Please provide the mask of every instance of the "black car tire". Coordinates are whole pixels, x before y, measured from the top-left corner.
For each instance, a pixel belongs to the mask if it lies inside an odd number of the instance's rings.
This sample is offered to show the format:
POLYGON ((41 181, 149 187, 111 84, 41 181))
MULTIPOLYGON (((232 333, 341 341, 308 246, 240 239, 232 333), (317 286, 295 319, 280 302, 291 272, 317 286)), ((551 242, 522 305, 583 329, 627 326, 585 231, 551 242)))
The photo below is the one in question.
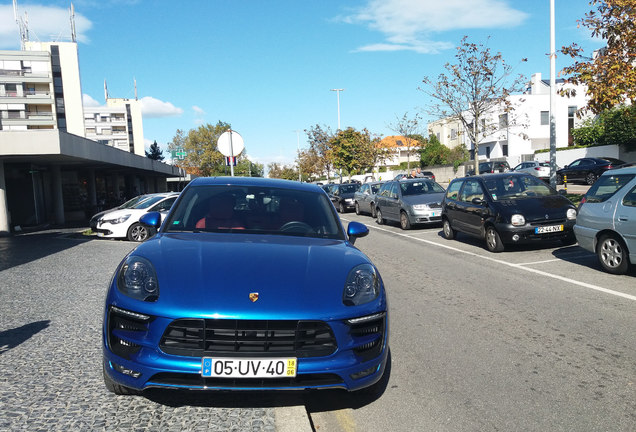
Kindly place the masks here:
POLYGON ((556 182, 559 186, 560 185, 564 184, 563 180, 563 176, 561 174, 557 174, 556 177, 556 182))
POLYGON ((567 246, 575 244, 577 242, 576 238, 574 234, 572 234, 560 240, 562 244, 567 246))
POLYGON ((129 229, 127 234, 127 238, 129 241, 142 242, 149 238, 150 234, 147 227, 140 223, 134 223, 129 229))
POLYGON ((411 229, 411 224, 407 214, 403 211, 401 211, 400 214, 400 225, 402 230, 407 230, 411 229))
POLYGON ((109 377, 106 371, 104 365, 103 370, 103 377, 105 386, 109 392, 113 393, 117 395, 137 395, 141 393, 139 391, 116 383, 109 377))
POLYGON ((486 245, 488 250, 495 253, 501 252, 504 250, 504 246, 498 233, 493 226, 487 226, 485 234, 486 245))
POLYGON ((599 262, 604 270, 613 274, 625 274, 629 268, 629 256, 628 251, 622 240, 615 235, 610 234, 606 234, 601 236, 597 245, 597 254, 599 262))
POLYGON ((346 214, 346 209, 343 203, 341 201, 339 204, 339 212, 344 214, 345 212, 346 214))
POLYGON ((376 221, 379 225, 383 225, 385 222, 385 221, 382 216, 382 212, 381 212, 380 208, 377 208, 376 213, 376 221))
POLYGON ((456 230, 455 230, 451 227, 450 222, 446 217, 443 221, 443 233, 445 238, 449 240, 453 240, 456 236, 456 230))
POLYGON ((594 184, 597 178, 596 174, 592 172, 591 172, 586 175, 585 180, 586 184, 590 185, 594 184))
POLYGON ((359 204, 357 201, 355 204, 355 211, 356 215, 360 215, 361 214, 359 204))
POLYGON ((375 205, 374 203, 371 203, 370 208, 371 215, 374 219, 375 218, 377 217, 375 205))

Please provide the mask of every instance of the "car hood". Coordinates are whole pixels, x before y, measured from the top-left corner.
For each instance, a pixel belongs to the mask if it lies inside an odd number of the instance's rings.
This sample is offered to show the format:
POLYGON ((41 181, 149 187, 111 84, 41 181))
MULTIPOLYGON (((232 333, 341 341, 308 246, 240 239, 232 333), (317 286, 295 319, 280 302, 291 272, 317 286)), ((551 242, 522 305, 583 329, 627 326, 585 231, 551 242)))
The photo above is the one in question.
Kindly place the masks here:
POLYGON ((281 319, 297 319, 311 314, 324 317, 325 313, 333 315, 337 305, 342 307, 343 317, 351 313, 342 303, 342 296, 346 278, 351 268, 359 264, 370 262, 364 254, 345 241, 287 236, 242 234, 205 233, 162 234, 140 245, 133 253, 149 259, 154 265, 159 283, 160 294, 156 306, 163 309, 168 316, 204 316, 224 318, 248 317, 252 319, 266 319, 275 315, 281 319), (258 300, 253 303, 250 299, 250 293, 258 293, 258 300))
POLYGON ((100 217, 100 219, 105 219, 109 220, 117 218, 128 214, 131 215, 131 218, 138 218, 147 211, 145 209, 123 209, 117 210, 107 212, 100 217))
POLYGON ((427 193, 429 194, 424 194, 403 196, 402 199, 403 202, 410 205, 424 204, 433 203, 441 203, 444 195, 443 193, 427 193))
POLYGON ((575 208, 573 204, 566 198, 558 195, 553 196, 518 199, 512 200, 504 199, 496 201, 496 205, 502 213, 509 215, 518 213, 523 215, 527 221, 549 220, 554 219, 561 219, 566 217, 566 213, 569 208, 575 208))

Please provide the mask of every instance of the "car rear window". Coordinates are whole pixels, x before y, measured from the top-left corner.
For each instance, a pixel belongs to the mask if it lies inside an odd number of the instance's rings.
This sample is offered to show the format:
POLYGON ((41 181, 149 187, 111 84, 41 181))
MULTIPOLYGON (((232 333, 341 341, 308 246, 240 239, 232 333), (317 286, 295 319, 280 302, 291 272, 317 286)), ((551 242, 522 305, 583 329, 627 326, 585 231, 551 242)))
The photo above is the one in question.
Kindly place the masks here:
POLYGON ((635 174, 623 174, 619 175, 605 175, 600 177, 595 184, 591 186, 586 195, 585 202, 590 203, 598 203, 606 201, 608 199, 627 184, 634 178, 635 174))

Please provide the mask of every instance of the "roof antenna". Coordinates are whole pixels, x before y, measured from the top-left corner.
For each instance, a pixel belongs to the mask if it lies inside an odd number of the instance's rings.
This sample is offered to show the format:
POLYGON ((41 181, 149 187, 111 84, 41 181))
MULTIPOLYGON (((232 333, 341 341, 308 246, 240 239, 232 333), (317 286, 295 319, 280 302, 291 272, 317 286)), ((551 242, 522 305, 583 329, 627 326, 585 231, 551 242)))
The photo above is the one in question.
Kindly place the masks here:
POLYGON ((71 1, 70 14, 71 35, 71 38, 72 42, 76 42, 76 34, 75 19, 75 15, 74 6, 72 2, 71 1))
POLYGON ((21 48, 23 51, 25 48, 25 43, 29 41, 28 20, 28 16, 25 11, 24 18, 18 16, 18 11, 17 0, 13 0, 14 16, 15 20, 18 25, 20 34, 21 48))

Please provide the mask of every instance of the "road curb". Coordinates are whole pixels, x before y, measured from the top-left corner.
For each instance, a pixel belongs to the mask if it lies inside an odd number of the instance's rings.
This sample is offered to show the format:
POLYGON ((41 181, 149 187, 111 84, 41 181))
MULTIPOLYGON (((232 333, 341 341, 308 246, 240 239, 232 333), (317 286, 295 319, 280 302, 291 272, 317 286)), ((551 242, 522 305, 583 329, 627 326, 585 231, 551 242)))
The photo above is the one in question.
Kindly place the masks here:
POLYGON ((275 416, 276 432, 313 432, 305 406, 301 406, 279 407, 275 408, 275 416))

